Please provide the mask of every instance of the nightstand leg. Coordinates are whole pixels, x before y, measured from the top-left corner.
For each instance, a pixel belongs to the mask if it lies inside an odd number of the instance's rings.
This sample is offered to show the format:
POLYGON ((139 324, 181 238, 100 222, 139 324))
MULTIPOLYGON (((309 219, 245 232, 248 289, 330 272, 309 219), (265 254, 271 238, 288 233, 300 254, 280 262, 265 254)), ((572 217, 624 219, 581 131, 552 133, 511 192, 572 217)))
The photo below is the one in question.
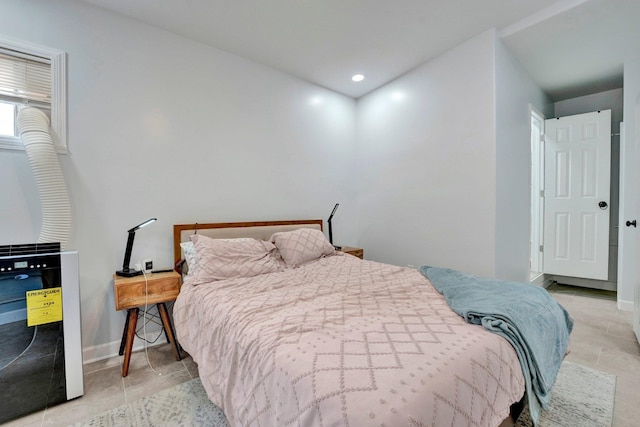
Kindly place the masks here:
POLYGON ((165 303, 157 303, 158 313, 159 311, 162 321, 164 330, 168 340, 172 347, 174 355, 177 361, 181 360, 180 350, 179 349, 176 342, 174 333, 171 322, 165 303))
POLYGON ((139 310, 138 308, 128 309, 128 314, 126 322, 126 340, 124 352, 124 359, 122 369, 122 377, 126 377, 128 374, 130 359, 135 335, 139 310))
POLYGON ((121 356, 124 354, 125 344, 126 346, 127 334, 129 325, 129 321, 130 317, 128 312, 127 310, 127 314, 125 324, 123 331, 120 347, 119 351, 119 355, 121 356))

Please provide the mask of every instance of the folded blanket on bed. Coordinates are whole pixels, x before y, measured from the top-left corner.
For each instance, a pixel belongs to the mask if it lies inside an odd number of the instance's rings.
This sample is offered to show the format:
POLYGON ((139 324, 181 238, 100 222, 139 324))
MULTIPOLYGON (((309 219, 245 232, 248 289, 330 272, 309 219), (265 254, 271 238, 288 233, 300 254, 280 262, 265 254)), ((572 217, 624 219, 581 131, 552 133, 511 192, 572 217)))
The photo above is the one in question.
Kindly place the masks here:
POLYGON ((536 425, 540 412, 540 408, 547 409, 551 397, 550 392, 567 349, 569 338, 573 325, 573 321, 567 312, 544 288, 529 284, 505 281, 474 276, 454 270, 427 266, 421 266, 420 271, 444 297, 452 309, 470 323, 481 325, 486 329, 507 339, 513 346, 517 352, 525 379, 531 417, 536 425))

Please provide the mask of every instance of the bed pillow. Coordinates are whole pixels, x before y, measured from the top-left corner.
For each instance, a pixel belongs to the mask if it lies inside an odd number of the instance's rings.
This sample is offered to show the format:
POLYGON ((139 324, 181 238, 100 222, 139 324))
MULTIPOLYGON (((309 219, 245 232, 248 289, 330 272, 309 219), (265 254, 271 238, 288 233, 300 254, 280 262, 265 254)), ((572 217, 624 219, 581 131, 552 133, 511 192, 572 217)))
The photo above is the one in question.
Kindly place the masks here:
POLYGON ((322 257, 335 254, 335 249, 320 230, 307 228, 302 228, 288 232, 279 232, 272 235, 270 241, 274 243, 283 259, 288 267, 296 267, 322 257))
POLYGON ((188 275, 193 278, 191 283, 196 284, 239 277, 252 277, 262 274, 280 271, 281 267, 274 256, 275 246, 270 242, 254 239, 215 239, 196 234, 190 237, 195 249, 194 262, 197 270, 188 275))
MULTIPOLYGON (((188 241, 182 242, 180 244, 186 267, 182 269, 185 275, 190 273, 194 274, 197 269, 197 265, 195 255, 195 247, 193 241, 188 241)), ((254 240, 250 238, 238 238, 234 239, 216 239, 222 241, 243 241, 254 240)))
POLYGON ((182 242, 180 243, 186 267, 182 269, 185 274, 194 274, 197 269, 195 258, 195 247, 192 241, 182 242))

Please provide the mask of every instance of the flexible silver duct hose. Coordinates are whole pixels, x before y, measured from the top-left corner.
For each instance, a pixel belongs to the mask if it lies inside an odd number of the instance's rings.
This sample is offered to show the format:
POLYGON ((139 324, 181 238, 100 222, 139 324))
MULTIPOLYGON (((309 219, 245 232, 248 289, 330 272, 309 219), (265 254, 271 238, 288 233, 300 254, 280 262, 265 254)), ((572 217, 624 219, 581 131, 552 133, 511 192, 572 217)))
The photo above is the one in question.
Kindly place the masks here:
POLYGON ((41 111, 32 107, 23 108, 18 114, 17 119, 19 133, 24 145, 40 195, 42 214, 42 226, 38 243, 61 242, 61 248, 65 249, 68 243, 71 229, 71 209, 67 189, 49 130, 49 118, 41 111))

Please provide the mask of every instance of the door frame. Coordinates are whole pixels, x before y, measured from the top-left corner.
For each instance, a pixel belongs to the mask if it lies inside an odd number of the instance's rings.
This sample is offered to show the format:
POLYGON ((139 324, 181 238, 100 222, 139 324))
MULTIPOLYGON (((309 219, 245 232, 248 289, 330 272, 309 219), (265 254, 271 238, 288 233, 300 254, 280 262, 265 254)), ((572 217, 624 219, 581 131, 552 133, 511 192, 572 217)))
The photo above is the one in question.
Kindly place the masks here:
POLYGON ((529 107, 529 119, 531 153, 530 194, 531 205, 530 228, 530 281, 542 275, 544 270, 543 255, 540 249, 543 244, 544 228, 544 134, 545 118, 544 114, 530 104, 529 107), (539 122, 538 131, 534 136, 534 121, 539 122))
POLYGON ((637 265, 638 248, 640 244, 637 229, 625 226, 627 220, 639 219, 638 214, 638 204, 640 200, 638 193, 638 175, 636 167, 640 158, 640 151, 638 147, 637 139, 640 134, 640 94, 635 101, 636 109, 632 117, 628 117, 621 123, 620 132, 620 167, 619 204, 620 202, 618 229, 618 266, 617 276, 618 284, 617 307, 620 311, 634 311, 633 325, 638 339, 640 342, 640 281, 637 275, 638 269, 637 265))

